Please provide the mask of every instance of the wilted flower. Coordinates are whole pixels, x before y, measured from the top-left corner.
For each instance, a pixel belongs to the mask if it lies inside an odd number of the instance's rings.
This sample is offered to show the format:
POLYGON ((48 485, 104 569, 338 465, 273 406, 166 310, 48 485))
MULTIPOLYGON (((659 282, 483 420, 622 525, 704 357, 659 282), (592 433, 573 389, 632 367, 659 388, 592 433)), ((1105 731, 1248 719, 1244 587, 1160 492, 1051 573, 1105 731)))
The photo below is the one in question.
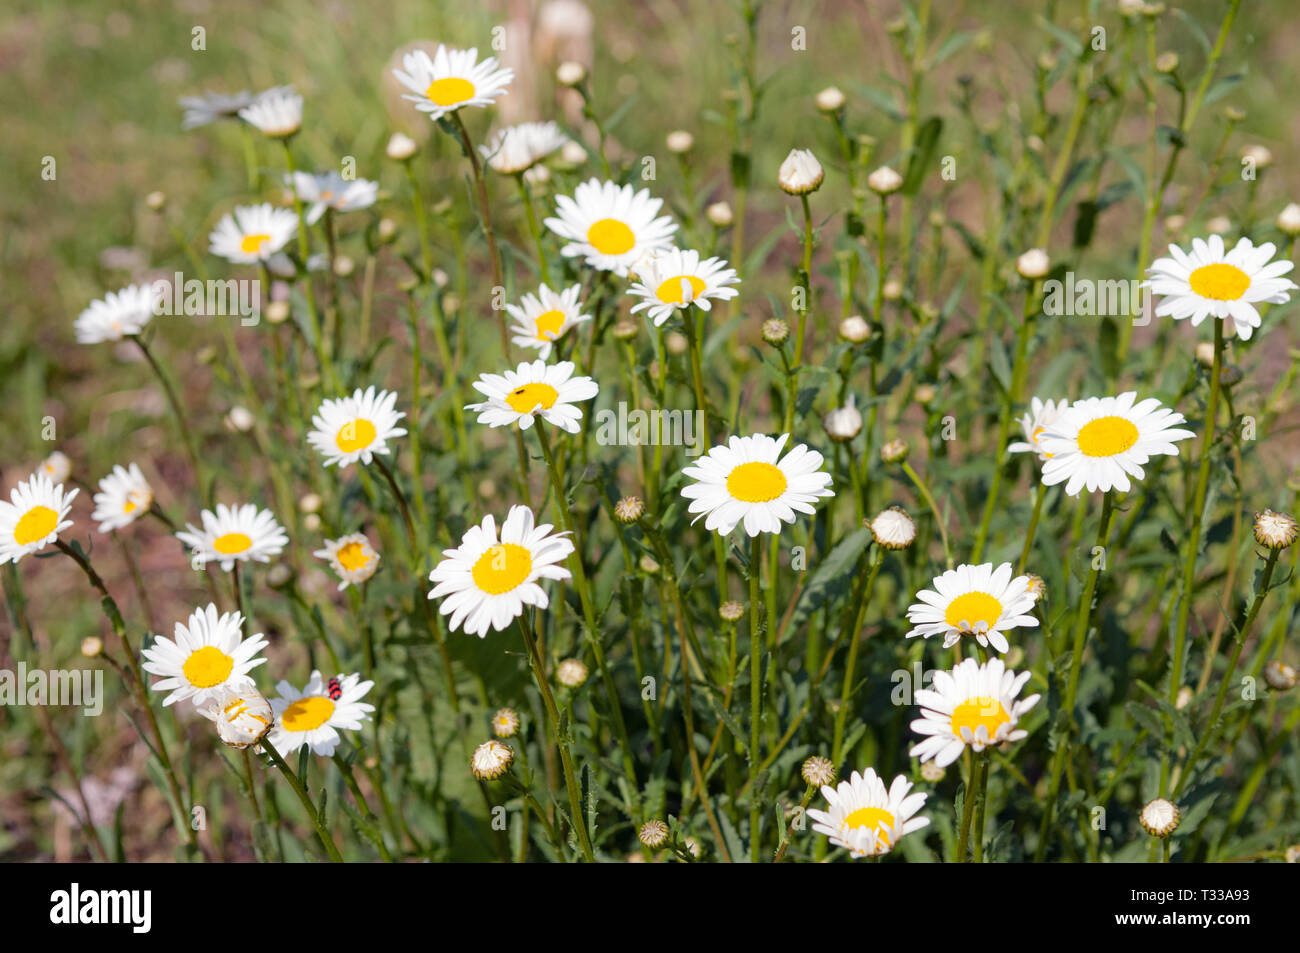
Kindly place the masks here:
POLYGON ((214 723, 220 740, 227 745, 239 749, 244 749, 257 742, 269 732, 274 722, 274 716, 270 702, 253 687, 234 689, 224 688, 198 708, 200 714, 214 723))

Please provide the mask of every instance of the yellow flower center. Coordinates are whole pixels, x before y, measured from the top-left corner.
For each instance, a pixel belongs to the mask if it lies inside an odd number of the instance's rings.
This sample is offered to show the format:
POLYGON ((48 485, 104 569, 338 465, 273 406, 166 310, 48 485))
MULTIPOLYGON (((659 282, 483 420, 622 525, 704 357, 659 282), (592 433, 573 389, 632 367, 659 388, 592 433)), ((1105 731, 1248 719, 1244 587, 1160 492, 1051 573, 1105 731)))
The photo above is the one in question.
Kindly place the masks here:
POLYGON ((564 312, 556 308, 538 315, 535 319, 538 340, 553 340, 558 334, 565 322, 566 317, 564 312))
POLYGON ((1002 614, 1002 605, 997 599, 985 593, 976 591, 964 593, 951 601, 945 613, 945 620, 947 624, 962 631, 974 631, 981 622, 985 632, 991 630, 1002 614))
POLYGON ((1220 263, 1202 266, 1193 271, 1189 277, 1189 283, 1192 290, 1202 297, 1222 301, 1239 300, 1250 286, 1250 278, 1240 269, 1227 263, 1220 263))
POLYGON ((631 229, 621 221, 609 218, 605 218, 597 221, 589 227, 587 234, 588 243, 600 253, 607 255, 623 255, 635 246, 635 237, 631 229))
POLYGON ((542 409, 550 409, 555 403, 558 397, 558 390, 547 384, 538 382, 525 384, 510 392, 506 397, 506 401, 511 408, 521 414, 533 412, 540 404, 542 409))
POLYGON ((51 508, 41 505, 37 505, 28 510, 18 521, 14 530, 14 540, 17 545, 29 545, 45 538, 53 532, 58 522, 58 514, 51 508))
POLYGON ((284 729, 290 732, 307 732, 320 727, 328 721, 335 709, 335 701, 323 696, 308 696, 294 702, 285 709, 281 717, 281 722, 284 729))
POLYGON ((532 559, 530 551, 524 547, 513 543, 502 543, 490 547, 478 560, 472 568, 472 578, 479 589, 491 595, 497 595, 513 590, 527 578, 532 568, 532 559))
POLYGON ((668 279, 661 283, 656 291, 657 298, 666 304, 684 305, 686 301, 682 288, 683 281, 688 282, 691 289, 691 296, 692 300, 705 290, 706 286, 704 281, 693 275, 680 275, 668 279))
POLYGON ((252 546, 252 540, 247 534, 236 532, 231 532, 218 537, 213 542, 213 547, 215 551, 224 555, 235 555, 246 551, 252 546))
POLYGON ((777 498, 786 490, 788 483, 784 473, 775 465, 763 462, 748 462, 735 467, 727 477, 727 490, 732 497, 743 502, 765 502, 777 498))
POLYGON ((1136 443, 1139 437, 1139 432, 1136 426, 1126 418, 1118 416, 1106 416, 1091 421, 1083 426, 1078 433, 1077 442, 1081 453, 1090 457, 1107 457, 1116 455, 1128 450, 1136 443))
POLYGON ((364 568, 370 563, 370 558, 365 552, 362 544, 358 542, 350 542, 341 547, 337 553, 337 559, 344 569, 351 571, 356 571, 364 568))
POLYGON ((448 77, 433 81, 426 90, 425 96, 437 105, 447 107, 468 101, 474 97, 476 90, 474 84, 467 80, 459 77, 448 77))
POLYGON ((222 683, 228 678, 233 668, 233 659, 220 650, 212 646, 204 646, 194 651, 183 664, 182 671, 188 681, 194 686, 200 688, 209 688, 222 683))
POLYGON ((341 452, 350 453, 365 449, 373 443, 376 437, 376 428, 369 420, 361 418, 346 423, 338 432, 336 436, 336 444, 341 452))
POLYGON ((844 820, 845 825, 853 829, 866 828, 875 830, 878 836, 886 845, 890 845, 889 832, 893 831, 895 823, 894 815, 888 811, 877 807, 863 807, 855 810, 846 816, 844 820))
POLYGON ((263 244, 270 240, 271 235, 264 233, 250 234, 243 237, 240 243, 240 248, 242 252, 253 254, 259 253, 263 244))
POLYGON ((962 728, 969 728, 974 734, 981 725, 986 728, 989 740, 995 738, 998 730, 1001 726, 1010 722, 1010 718, 999 700, 990 696, 971 697, 955 707, 951 719, 951 727, 954 734, 962 738, 962 728))
POLYGON ((125 503, 122 511, 127 514, 134 512, 138 505, 133 501, 128 499, 125 503))

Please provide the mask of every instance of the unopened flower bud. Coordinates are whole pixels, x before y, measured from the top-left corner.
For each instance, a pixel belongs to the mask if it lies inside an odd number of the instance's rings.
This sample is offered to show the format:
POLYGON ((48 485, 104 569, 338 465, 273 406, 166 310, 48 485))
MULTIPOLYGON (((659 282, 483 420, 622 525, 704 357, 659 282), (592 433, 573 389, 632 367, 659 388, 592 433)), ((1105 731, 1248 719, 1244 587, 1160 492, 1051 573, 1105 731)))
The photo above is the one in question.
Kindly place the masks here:
POLYGON ((824 177, 824 171, 820 163, 810 150, 792 149, 780 167, 778 173, 778 183, 785 192, 792 195, 804 195, 817 190, 822 184, 824 177))
POLYGON ((898 172, 887 166, 881 166, 867 176, 866 184, 874 192, 882 196, 891 194, 899 190, 903 184, 903 178, 898 172))
POLYGON ((471 755, 471 770, 475 778, 481 781, 495 780, 501 777, 508 771, 514 760, 514 753, 512 748, 498 741, 490 740, 479 745, 471 755))
POLYGON ((785 321, 779 318, 772 318, 763 322, 761 329, 762 339, 767 343, 774 346, 780 346, 789 336, 789 326, 785 321))
POLYGON ((905 461, 908 455, 910 447, 904 439, 895 439, 889 441, 882 446, 880 450, 881 459, 887 463, 897 463, 905 461))
POLYGON ((847 342, 856 344, 864 342, 871 336, 871 328, 867 321, 860 315, 855 315, 844 318, 839 325, 839 336, 847 342))
POLYGON ((1023 277, 1031 280, 1041 278, 1047 274, 1050 268, 1050 261, 1046 252, 1041 249, 1031 249, 1018 257, 1016 261, 1016 267, 1019 274, 1023 277))
POLYGON ((836 776, 835 767, 829 759, 821 756, 812 756, 804 761, 801 768, 801 778, 810 786, 819 787, 832 784, 836 776))
POLYGON ((386 153, 389 158, 398 161, 403 161, 412 157, 418 150, 418 145, 414 139, 400 132, 394 132, 386 145, 386 153))
POLYGON ((706 209, 706 216, 711 223, 719 228, 729 227, 733 222, 734 214, 731 205, 723 200, 710 204, 706 209))
POLYGON ((816 107, 822 112, 829 114, 837 112, 843 108, 846 100, 843 92, 836 87, 832 86, 819 91, 815 98, 816 107))
POLYGON ((584 684, 588 677, 588 667, 578 658, 569 658, 561 661, 556 667, 556 678, 563 685, 570 688, 577 688, 584 684))

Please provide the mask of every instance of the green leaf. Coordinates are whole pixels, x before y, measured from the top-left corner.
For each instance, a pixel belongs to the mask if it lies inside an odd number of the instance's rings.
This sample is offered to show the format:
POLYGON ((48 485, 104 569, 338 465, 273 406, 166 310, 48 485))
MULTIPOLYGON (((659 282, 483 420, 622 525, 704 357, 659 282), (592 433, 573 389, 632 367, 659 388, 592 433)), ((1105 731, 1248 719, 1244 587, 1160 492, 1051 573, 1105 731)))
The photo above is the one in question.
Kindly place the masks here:
POLYGON ((939 117, 932 116, 923 123, 917 135, 916 142, 910 158, 901 191, 906 195, 915 195, 919 190, 935 154, 942 129, 943 123, 939 117))

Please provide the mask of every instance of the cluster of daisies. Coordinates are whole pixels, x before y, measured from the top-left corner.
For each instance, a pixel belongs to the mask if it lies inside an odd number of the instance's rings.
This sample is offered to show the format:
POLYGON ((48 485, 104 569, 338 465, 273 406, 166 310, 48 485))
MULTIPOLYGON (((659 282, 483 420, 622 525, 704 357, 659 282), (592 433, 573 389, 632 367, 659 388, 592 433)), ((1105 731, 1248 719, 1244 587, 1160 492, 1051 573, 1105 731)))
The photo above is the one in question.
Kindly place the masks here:
MULTIPOLYGON (((1008 632, 1039 625, 1033 610, 1043 591, 1041 579, 989 563, 957 566, 936 577, 908 609, 909 637, 940 636, 949 650, 971 640, 978 648, 915 695, 920 714, 910 727, 921 739, 909 753, 942 769, 968 749, 977 753, 1027 737, 1021 722, 1041 696, 1020 697, 1031 673, 1011 671, 994 653, 1009 652, 1008 632)), ((375 707, 362 701, 374 684, 355 673, 326 678, 314 670, 302 691, 282 680, 268 701, 250 674, 264 662, 265 635, 248 635, 245 617, 208 604, 142 652, 166 707, 185 700, 211 721, 224 742, 242 749, 262 740, 282 753, 306 746, 319 755, 332 756, 344 730, 359 730, 375 707)), ((656 328, 737 297, 739 276, 725 260, 674 246, 678 226, 648 190, 592 178, 558 199, 544 226, 562 241, 561 254, 602 275, 625 281, 632 308, 656 328)), ((500 524, 490 513, 445 551, 428 578, 450 629, 482 637, 513 625, 528 608, 548 609, 545 584, 571 579, 566 561, 581 558, 571 534, 544 522, 527 506, 515 505, 500 524)), ((1034 399, 1021 422, 1025 437, 1006 449, 1037 454, 1044 486, 1064 484, 1064 493, 1128 491, 1152 456, 1177 455, 1177 442, 1194 436, 1181 413, 1127 392, 1072 401, 1034 399)), ((733 436, 682 470, 688 512, 712 534, 776 534, 834 493, 822 454, 784 434, 733 436)), ((506 306, 513 343, 537 358, 472 382, 483 399, 466 406, 484 426, 581 432, 582 404, 599 396, 599 385, 563 358, 573 330, 589 322, 581 282, 553 290, 546 282, 506 306)), ((1276 248, 1242 239, 1231 251, 1214 235, 1153 262, 1146 287, 1163 298, 1156 314, 1199 323, 1213 316, 1245 340, 1262 324, 1257 305, 1289 300, 1291 261, 1272 261, 1276 248)), ((284 251, 302 227, 375 204, 379 185, 369 180, 291 171, 283 178, 294 208, 263 204, 234 207, 210 232, 209 251, 230 262, 293 277, 299 267, 284 251)), ((888 785, 869 767, 832 788, 835 768, 827 763, 804 776, 821 787, 828 809, 810 811, 815 829, 857 858, 879 856, 930 822, 919 814, 927 799, 901 774, 888 785)), ((459 122, 458 109, 487 106, 506 93, 514 75, 494 58, 439 45, 433 54, 416 49, 393 72, 409 102, 432 120, 459 122)), ((371 387, 320 403, 306 439, 329 467, 380 466, 406 432, 396 393, 371 387)), ((67 458, 57 453, 0 503, 0 565, 41 551, 72 526, 67 458)), ((268 563, 290 542, 274 514, 253 504, 218 505, 175 534, 199 567, 213 562, 229 573, 245 562, 268 563)), ((183 100, 185 129, 236 118, 285 143, 302 127, 303 98, 287 85, 256 94, 204 95, 183 100)), ((488 168, 523 182, 536 180, 547 157, 577 145, 552 122, 526 122, 498 130, 477 150, 488 168)), ((76 338, 86 344, 141 338, 160 302, 158 285, 131 285, 91 303, 75 321, 76 338)), ((101 479, 94 501, 99 533, 117 533, 156 508, 150 484, 134 461, 101 479)), ((365 584, 379 568, 380 555, 363 532, 328 540, 314 554, 330 564, 342 588, 365 584)), ((780 169, 782 188, 801 195, 819 187, 824 172, 811 153, 794 150, 780 169)), ((869 523, 877 545, 889 550, 909 546, 916 534, 911 518, 894 506, 869 523)), ((415 144, 398 134, 388 145, 391 158, 409 159, 415 144)))

